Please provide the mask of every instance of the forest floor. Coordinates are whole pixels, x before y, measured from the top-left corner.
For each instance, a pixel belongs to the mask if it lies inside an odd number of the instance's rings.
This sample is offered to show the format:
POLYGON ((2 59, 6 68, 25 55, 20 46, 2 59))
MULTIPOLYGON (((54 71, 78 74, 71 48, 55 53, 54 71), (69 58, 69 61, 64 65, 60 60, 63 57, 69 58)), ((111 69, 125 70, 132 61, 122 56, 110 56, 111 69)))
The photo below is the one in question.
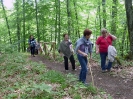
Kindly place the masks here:
MULTIPOLYGON (((91 68, 93 73, 94 81, 94 85, 99 89, 103 90, 109 94, 114 98, 112 99, 133 99, 133 67, 131 67, 120 69, 121 68, 117 69, 113 69, 111 72, 103 73, 102 74, 101 69, 97 62, 93 60, 90 64, 91 64, 91 68)), ((77 75, 77 77, 78 77, 80 70, 80 66, 76 66, 77 71, 72 71, 71 69, 71 65, 69 65, 69 71, 67 72, 65 72, 63 62, 59 62, 57 61, 51 60, 43 56, 38 55, 35 57, 30 57, 30 60, 38 62, 42 61, 46 66, 48 69, 53 70, 59 71, 63 73, 71 73, 77 75)), ((91 82, 91 75, 88 69, 87 80, 88 83, 91 82)))

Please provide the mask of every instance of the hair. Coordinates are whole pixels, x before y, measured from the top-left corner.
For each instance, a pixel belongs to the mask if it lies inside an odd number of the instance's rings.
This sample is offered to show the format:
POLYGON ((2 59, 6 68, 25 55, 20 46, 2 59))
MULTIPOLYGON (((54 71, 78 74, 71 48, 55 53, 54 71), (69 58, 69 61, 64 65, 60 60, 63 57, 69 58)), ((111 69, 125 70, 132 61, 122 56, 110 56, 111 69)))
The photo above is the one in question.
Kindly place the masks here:
POLYGON ((30 35, 29 38, 30 39, 32 38, 30 37, 33 36, 34 39, 34 36, 32 35, 30 35))
POLYGON ((62 37, 64 37, 69 34, 66 33, 62 35, 64 36, 62 37))
POLYGON ((83 36, 90 35, 92 34, 92 31, 88 29, 85 29, 83 33, 85 35, 83 36))
POLYGON ((101 33, 105 32, 106 34, 108 32, 107 29, 103 28, 101 29, 101 33))

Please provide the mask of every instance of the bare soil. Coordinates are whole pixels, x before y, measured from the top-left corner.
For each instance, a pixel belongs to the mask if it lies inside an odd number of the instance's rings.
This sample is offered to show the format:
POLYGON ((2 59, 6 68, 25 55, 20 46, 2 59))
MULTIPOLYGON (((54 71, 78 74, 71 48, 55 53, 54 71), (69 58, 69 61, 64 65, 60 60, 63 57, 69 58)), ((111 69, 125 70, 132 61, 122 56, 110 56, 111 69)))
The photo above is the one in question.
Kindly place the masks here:
MULTIPOLYGON (((101 70, 100 66, 98 66, 98 64, 94 61, 92 61, 91 64, 91 68, 93 73, 94 81, 95 86, 99 89, 101 89, 108 93, 109 94, 114 98, 112 99, 133 99, 133 79, 131 76, 130 78, 125 76, 124 77, 119 75, 120 74, 119 71, 121 70, 115 70, 111 72, 106 73, 102 73, 101 70)), ((72 71, 71 66, 70 64, 69 67, 69 71, 67 72, 65 72, 63 62, 59 62, 51 60, 48 60, 50 59, 44 57, 44 56, 37 55, 36 57, 30 57, 31 60, 34 61, 38 62, 41 61, 45 64, 48 69, 53 70, 59 71, 65 73, 70 73, 78 75, 76 76, 78 77, 80 70, 79 66, 75 66, 77 67, 77 70, 76 71, 72 71)), ((91 76, 89 71, 88 69, 87 81, 88 83, 91 82, 91 76)))

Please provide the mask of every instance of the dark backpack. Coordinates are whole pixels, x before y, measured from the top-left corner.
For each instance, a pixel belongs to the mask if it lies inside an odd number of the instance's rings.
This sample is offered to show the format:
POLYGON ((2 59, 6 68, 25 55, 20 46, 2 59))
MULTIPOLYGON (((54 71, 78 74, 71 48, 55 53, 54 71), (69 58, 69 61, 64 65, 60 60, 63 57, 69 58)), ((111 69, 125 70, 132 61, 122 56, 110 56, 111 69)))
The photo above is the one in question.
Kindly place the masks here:
POLYGON ((35 47, 36 43, 37 42, 33 39, 31 40, 30 41, 30 45, 31 47, 35 47))

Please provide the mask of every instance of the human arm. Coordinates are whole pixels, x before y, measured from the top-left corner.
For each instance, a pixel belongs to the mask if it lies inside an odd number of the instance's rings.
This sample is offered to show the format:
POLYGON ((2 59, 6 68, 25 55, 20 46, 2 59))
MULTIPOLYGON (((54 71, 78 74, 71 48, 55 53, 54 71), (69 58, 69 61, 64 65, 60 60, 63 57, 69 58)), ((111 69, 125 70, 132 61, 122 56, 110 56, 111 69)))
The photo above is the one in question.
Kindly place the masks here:
POLYGON ((92 53, 90 53, 90 59, 92 59, 92 53))
POLYGON ((100 53, 99 52, 99 45, 96 44, 96 54, 100 53))
POLYGON ((63 52, 62 51, 62 42, 61 42, 58 48, 58 53, 59 51, 60 56, 64 56, 63 52))
POLYGON ((88 55, 80 50, 78 49, 77 53, 78 51, 78 53, 83 55, 85 57, 89 56, 88 55))
POLYGON ((113 40, 116 40, 118 38, 110 33, 107 34, 112 37, 113 40))

